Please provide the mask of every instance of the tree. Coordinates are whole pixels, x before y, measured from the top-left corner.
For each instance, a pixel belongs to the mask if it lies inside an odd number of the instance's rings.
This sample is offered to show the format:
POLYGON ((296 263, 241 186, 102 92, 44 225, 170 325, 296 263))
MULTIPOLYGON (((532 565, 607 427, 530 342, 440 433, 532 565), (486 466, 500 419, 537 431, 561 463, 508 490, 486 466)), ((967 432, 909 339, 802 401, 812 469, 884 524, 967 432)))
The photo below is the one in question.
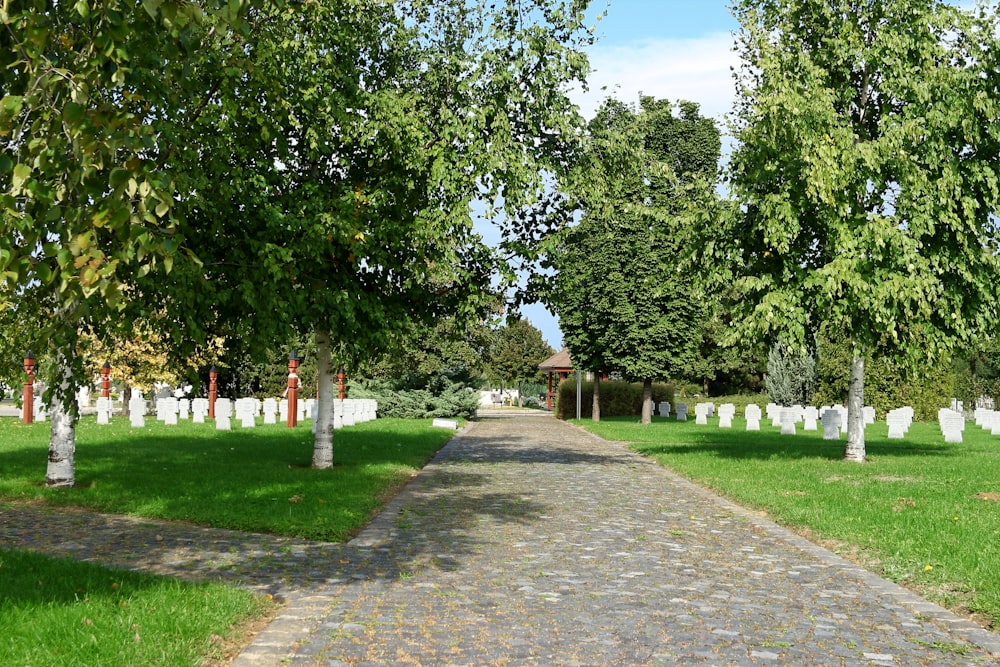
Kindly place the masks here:
POLYGON ((851 347, 847 460, 865 460, 863 412, 865 353, 879 346, 918 363, 929 363, 996 320, 997 287, 998 129, 1000 26, 996 9, 963 10, 936 0, 740 0, 734 8, 741 25, 738 48, 744 64, 737 77, 734 131, 738 144, 730 162, 728 181, 741 210, 704 238, 702 259, 717 284, 733 284, 746 335, 781 336, 800 346, 822 325, 846 334, 851 347))
MULTIPOLYGON (((269 343, 292 331, 312 334, 316 342, 320 395, 314 466, 332 466, 332 351, 361 363, 394 348, 412 332, 445 317, 479 322, 496 303, 490 279, 501 268, 499 259, 472 230, 471 201, 483 198, 515 217, 544 192, 546 175, 562 171, 579 117, 563 92, 568 81, 584 76, 588 64, 578 48, 591 40, 582 24, 584 3, 543 0, 526 12, 523 3, 468 3, 455 0, 415 0, 393 3, 347 0, 258 9, 250 14, 251 35, 234 48, 218 92, 193 128, 175 127, 175 143, 191 153, 184 162, 199 165, 198 198, 183 202, 191 246, 204 267, 190 266, 182 294, 200 293, 222 326, 240 328, 269 343)), ((211 87, 211 70, 200 87, 211 87)))
POLYGON ((522 383, 539 379, 539 364, 554 354, 554 350, 544 341, 541 331, 524 318, 520 318, 495 332, 494 342, 489 351, 488 373, 491 378, 502 383, 510 382, 517 385, 519 393, 519 406, 523 406, 521 394, 522 383))
MULTIPOLYGON (((173 354, 182 355, 192 340, 247 334, 258 350, 271 350, 292 333, 316 338, 320 404, 315 464, 329 467, 332 455, 332 349, 355 358, 374 357, 410 326, 445 316, 476 318, 493 303, 490 282, 499 260, 473 231, 469 203, 483 197, 514 217, 544 192, 546 175, 560 173, 580 118, 564 93, 568 81, 584 78, 588 64, 579 47, 592 41, 582 22, 586 2, 543 0, 532 5, 429 0, 389 3, 372 0, 342 0, 319 3, 225 3, 221 6, 166 2, 54 5, 31 1, 4 11, 1 44, 5 96, 0 106, 3 236, 0 258, 5 297, 43 301, 48 315, 39 340, 48 341, 60 363, 54 404, 67 406, 65 421, 53 411, 53 440, 75 424, 71 386, 81 367, 75 355, 78 330, 104 335, 105 326, 162 311, 173 354)), ((50 456, 68 463, 49 482, 72 485, 72 441, 50 456)))
POLYGON ((546 297, 558 314, 566 343, 576 364, 596 372, 617 371, 630 380, 644 383, 642 423, 650 423, 652 382, 680 375, 693 363, 704 309, 695 298, 691 275, 680 271, 678 261, 687 236, 686 215, 690 206, 707 196, 715 179, 720 146, 719 134, 712 121, 700 116, 696 103, 682 102, 678 105, 645 96, 638 110, 615 100, 607 100, 589 126, 587 141, 577 170, 565 186, 566 196, 582 210, 581 222, 564 228, 553 237, 547 263, 557 271, 546 297))
POLYGON ((810 350, 801 350, 793 348, 780 341, 772 345, 768 354, 765 386, 772 401, 782 406, 805 405, 811 400, 817 386, 816 367, 816 359, 810 350))
POLYGON ((45 378, 51 411, 51 431, 46 484, 55 488, 74 484, 75 392, 85 369, 78 351, 81 332, 103 336, 109 322, 122 322, 119 310, 136 276, 170 270, 181 241, 172 211, 178 195, 170 169, 160 158, 170 152, 162 143, 162 112, 169 111, 177 124, 192 120, 199 104, 177 105, 177 97, 184 89, 185 72, 192 60, 210 53, 213 40, 222 39, 237 17, 230 5, 204 10, 200 4, 173 1, 151 2, 52 3, 30 0, 4 4, 0 17, 0 142, 0 296, 7 311, 11 302, 32 304, 36 350, 51 359, 45 378))

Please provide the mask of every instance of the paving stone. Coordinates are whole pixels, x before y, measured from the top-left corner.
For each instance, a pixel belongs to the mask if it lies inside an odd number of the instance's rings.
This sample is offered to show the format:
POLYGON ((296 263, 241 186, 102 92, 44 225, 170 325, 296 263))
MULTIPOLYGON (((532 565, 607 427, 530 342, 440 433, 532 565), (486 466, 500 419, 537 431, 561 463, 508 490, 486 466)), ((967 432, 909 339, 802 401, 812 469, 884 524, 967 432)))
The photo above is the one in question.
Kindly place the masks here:
POLYGON ((231 664, 236 667, 295 665, 721 665, 804 664, 940 666, 999 666, 1000 639, 744 509, 708 493, 616 443, 609 443, 554 419, 487 419, 458 434, 361 535, 349 544, 330 544, 18 505, 0 507, 0 543, 179 576, 227 581, 287 599, 290 606, 231 664), (965 656, 932 648, 936 640, 969 647, 965 656))

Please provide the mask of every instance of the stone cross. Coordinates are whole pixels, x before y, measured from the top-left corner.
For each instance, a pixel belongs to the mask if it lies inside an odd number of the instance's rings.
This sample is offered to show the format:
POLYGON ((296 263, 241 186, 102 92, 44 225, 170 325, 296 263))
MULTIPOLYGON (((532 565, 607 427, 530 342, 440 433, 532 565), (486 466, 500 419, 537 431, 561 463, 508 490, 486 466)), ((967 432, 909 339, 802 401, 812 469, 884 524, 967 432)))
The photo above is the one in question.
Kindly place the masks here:
POLYGON ((798 416, 798 410, 794 408, 782 408, 779 414, 781 429, 781 435, 796 435, 796 424, 798 416))
POLYGON ((710 404, 702 402, 695 405, 696 424, 705 425, 707 424, 708 409, 710 404))
POLYGON ((841 412, 832 408, 824 411, 821 418, 821 422, 823 426, 823 440, 840 440, 841 412))
POLYGON ((735 415, 736 409, 734 404, 730 403, 719 405, 718 413, 719 417, 719 428, 732 428, 732 420, 735 415))

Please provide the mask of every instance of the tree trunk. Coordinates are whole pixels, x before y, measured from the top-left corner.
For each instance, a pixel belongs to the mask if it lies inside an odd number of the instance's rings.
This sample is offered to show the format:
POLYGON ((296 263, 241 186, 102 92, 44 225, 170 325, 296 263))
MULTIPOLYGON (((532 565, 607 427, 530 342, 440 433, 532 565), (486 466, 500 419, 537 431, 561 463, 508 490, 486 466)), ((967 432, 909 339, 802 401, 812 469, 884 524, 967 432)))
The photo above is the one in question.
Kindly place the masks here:
POLYGON ((865 440, 865 427, 863 410, 864 406, 864 367, 865 363, 863 353, 856 351, 850 367, 848 402, 848 434, 844 457, 846 461, 861 462, 866 461, 865 440))
MULTIPOLYGON (((78 419, 78 408, 76 401, 72 365, 66 357, 65 350, 55 350, 56 367, 53 384, 51 388, 50 411, 51 426, 46 479, 46 486, 50 488, 71 487, 75 485, 75 426, 78 419)), ((70 350, 70 354, 74 354, 75 350, 70 350)))
POLYGON ((319 395, 317 407, 314 449, 312 468, 325 469, 333 468, 333 420, 334 378, 331 359, 331 344, 329 332, 325 329, 317 328, 315 332, 317 363, 318 391, 319 395))
POLYGON ((520 381, 518 381, 518 407, 523 409, 523 394, 522 389, 523 383, 520 381))
POLYGON ((596 422, 600 422, 600 372, 595 372, 593 385, 592 406, 592 421, 596 422))
POLYGON ((131 387, 129 383, 125 382, 123 385, 123 397, 122 416, 126 419, 130 419, 131 414, 129 405, 131 393, 131 387))
POLYGON ((652 410, 652 379, 647 379, 643 381, 642 405, 641 414, 641 424, 651 424, 652 410))

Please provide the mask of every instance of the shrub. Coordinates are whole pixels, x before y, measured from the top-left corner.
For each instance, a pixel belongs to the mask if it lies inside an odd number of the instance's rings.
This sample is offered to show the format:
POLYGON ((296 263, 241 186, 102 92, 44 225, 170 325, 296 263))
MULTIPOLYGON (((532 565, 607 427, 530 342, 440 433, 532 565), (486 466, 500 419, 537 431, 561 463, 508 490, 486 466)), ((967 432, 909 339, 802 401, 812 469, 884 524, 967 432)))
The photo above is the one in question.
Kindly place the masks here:
POLYGON ((349 384, 349 396, 353 398, 374 398, 378 400, 378 412, 380 416, 409 419, 438 418, 473 418, 479 405, 479 393, 461 383, 454 381, 443 375, 430 378, 420 386, 413 386, 412 377, 398 380, 368 380, 349 384))
MULTIPOLYGON (((642 396, 642 384, 617 381, 601 381, 600 386, 600 408, 602 417, 637 415, 641 414, 642 396)), ((571 419, 576 417, 576 382, 572 379, 562 381, 559 386, 556 414, 561 419, 571 419)), ((592 417, 593 391, 593 382, 583 382, 581 388, 581 417, 592 417)), ((662 401, 674 402, 675 387, 671 384, 654 383, 652 392, 654 405, 662 401)))

